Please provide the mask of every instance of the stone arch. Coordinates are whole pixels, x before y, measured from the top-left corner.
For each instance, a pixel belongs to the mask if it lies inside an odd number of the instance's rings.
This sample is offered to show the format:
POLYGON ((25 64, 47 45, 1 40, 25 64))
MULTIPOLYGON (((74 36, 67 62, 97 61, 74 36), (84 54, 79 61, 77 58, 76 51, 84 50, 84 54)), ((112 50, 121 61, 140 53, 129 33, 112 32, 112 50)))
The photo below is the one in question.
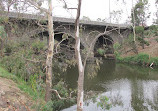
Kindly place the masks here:
MULTIPOLYGON (((55 38, 55 47, 54 45, 55 51, 54 49, 55 53, 61 53, 63 56, 64 54, 66 58, 69 59, 75 58, 75 43, 76 43, 75 39, 71 34, 63 32, 56 32, 55 30, 54 40, 55 38)), ((85 48, 84 47, 81 42, 80 48, 81 50, 85 48)))
POLYGON ((112 57, 113 59, 114 55, 114 47, 113 49, 114 40, 109 35, 105 34, 99 34, 95 39, 93 50, 94 54, 94 57, 104 57, 111 58, 112 57))

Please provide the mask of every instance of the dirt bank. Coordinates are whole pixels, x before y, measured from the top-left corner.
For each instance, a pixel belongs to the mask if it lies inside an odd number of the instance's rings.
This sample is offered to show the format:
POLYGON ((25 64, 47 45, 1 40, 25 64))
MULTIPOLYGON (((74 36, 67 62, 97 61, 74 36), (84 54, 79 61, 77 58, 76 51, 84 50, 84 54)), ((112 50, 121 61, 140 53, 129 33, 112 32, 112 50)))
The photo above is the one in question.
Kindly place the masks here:
POLYGON ((11 80, 4 78, 0 77, 0 111, 34 111, 31 108, 33 104, 32 105, 33 101, 31 99, 18 88, 16 83, 15 83, 11 80))

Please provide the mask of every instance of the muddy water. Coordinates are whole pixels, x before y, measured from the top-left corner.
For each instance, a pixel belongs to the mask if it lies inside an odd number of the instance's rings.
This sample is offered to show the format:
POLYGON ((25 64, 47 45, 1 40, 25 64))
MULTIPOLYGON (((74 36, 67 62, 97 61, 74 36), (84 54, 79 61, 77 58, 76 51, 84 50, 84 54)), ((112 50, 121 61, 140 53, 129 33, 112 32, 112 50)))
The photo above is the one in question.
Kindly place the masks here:
MULTIPOLYGON (((101 66, 100 64, 100 69, 97 73, 93 73, 94 67, 93 69, 93 64, 88 64, 87 67, 86 72, 91 72, 85 74, 85 84, 84 88, 85 94, 85 98, 87 98, 85 101, 84 107, 84 111, 102 111, 106 110, 106 105, 102 107, 96 105, 101 101, 101 97, 108 97, 109 99, 106 103, 110 105, 110 107, 109 111, 158 111, 158 69, 154 69, 143 67, 131 65, 123 64, 116 64, 115 61, 111 60, 106 60, 101 66)), ((67 73, 64 78, 69 88, 76 88, 77 86, 77 82, 76 82, 78 77, 77 72, 77 67, 76 69, 75 67, 68 70, 67 73)), ((64 111, 76 111, 76 105, 74 105, 70 107, 63 110, 64 111)))

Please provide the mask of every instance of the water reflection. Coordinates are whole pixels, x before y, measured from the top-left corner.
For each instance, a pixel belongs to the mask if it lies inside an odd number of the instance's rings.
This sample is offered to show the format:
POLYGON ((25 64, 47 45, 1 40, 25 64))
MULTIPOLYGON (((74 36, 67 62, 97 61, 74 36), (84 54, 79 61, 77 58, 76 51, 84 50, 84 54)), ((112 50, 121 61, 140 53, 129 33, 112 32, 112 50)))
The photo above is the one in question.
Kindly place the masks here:
MULTIPOLYGON (((84 88, 85 90, 85 94, 91 95, 89 98, 87 97, 84 108, 85 111, 100 111, 104 110, 100 107, 97 107, 97 103, 100 101, 100 97, 105 96, 109 97, 109 103, 113 106, 108 110, 113 111, 157 111, 158 109, 158 70, 156 69, 153 70, 149 68, 123 64, 116 64, 116 66, 114 61, 105 61, 100 67, 100 69, 97 74, 93 78, 89 78, 87 74, 85 76, 85 84, 84 88), (93 101, 94 97, 95 96, 96 101, 93 101), (91 94, 87 93, 90 92, 91 94)), ((74 88, 78 87, 77 86, 77 69, 73 68, 74 69, 69 70, 65 76, 65 80, 69 86, 69 87, 74 88)), ((76 110, 76 106, 75 105, 71 107, 64 110, 65 111, 71 111, 76 110)))

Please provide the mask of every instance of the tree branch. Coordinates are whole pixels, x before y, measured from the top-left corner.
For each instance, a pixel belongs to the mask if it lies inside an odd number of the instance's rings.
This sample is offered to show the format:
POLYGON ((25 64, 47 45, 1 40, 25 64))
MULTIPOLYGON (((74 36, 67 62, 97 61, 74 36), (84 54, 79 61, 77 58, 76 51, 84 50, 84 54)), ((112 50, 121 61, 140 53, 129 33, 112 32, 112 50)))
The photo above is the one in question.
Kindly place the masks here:
POLYGON ((34 6, 40 10, 45 12, 49 14, 48 10, 39 6, 36 2, 34 2, 31 0, 24 0, 34 6))

